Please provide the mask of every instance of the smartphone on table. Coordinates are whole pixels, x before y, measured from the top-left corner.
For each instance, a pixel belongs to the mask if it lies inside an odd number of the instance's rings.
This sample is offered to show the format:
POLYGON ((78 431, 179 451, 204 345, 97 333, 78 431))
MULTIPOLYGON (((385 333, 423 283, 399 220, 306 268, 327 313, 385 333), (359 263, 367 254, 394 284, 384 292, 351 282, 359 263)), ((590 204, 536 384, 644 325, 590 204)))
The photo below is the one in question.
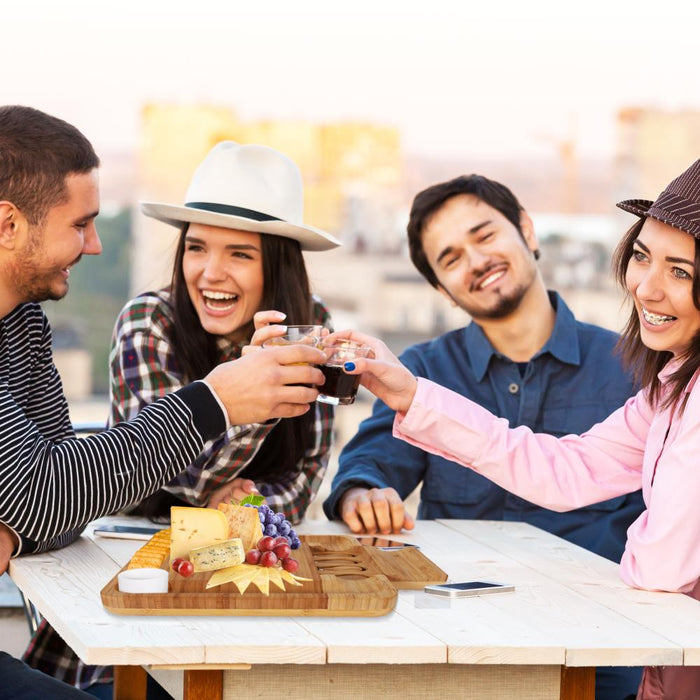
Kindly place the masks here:
POLYGON ((94 534, 103 537, 109 537, 123 539, 148 540, 156 533, 163 529, 162 527, 152 526, 113 525, 97 525, 94 529, 94 534))
POLYGON ((356 535, 355 537, 362 545, 374 547, 386 551, 396 550, 409 547, 419 549, 417 545, 394 540, 380 536, 370 536, 356 535))
POLYGON ((430 585, 426 586, 424 590, 427 593, 453 598, 457 598, 503 592, 510 592, 514 591, 514 585, 488 581, 468 581, 466 582, 458 582, 430 585))

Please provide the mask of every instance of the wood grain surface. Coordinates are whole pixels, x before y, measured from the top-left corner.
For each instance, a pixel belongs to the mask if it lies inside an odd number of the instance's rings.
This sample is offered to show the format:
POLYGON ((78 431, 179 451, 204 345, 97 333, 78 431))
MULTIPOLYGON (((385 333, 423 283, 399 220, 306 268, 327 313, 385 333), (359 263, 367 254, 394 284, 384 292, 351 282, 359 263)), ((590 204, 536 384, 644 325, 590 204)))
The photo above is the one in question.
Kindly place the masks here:
POLYGON ((201 572, 185 578, 170 570, 168 593, 152 594, 148 593, 136 594, 119 592, 115 575, 101 591, 101 599, 106 609, 113 613, 129 615, 205 615, 382 616, 393 610, 396 604, 398 589, 422 589, 426 584, 444 582, 448 575, 434 564, 415 547, 386 551, 360 545, 354 537, 345 535, 303 535, 301 547, 292 553, 299 562, 298 575, 310 579, 299 586, 288 585, 285 591, 272 587, 266 596, 251 584, 242 595, 233 582, 209 589, 205 587, 213 572, 201 572))

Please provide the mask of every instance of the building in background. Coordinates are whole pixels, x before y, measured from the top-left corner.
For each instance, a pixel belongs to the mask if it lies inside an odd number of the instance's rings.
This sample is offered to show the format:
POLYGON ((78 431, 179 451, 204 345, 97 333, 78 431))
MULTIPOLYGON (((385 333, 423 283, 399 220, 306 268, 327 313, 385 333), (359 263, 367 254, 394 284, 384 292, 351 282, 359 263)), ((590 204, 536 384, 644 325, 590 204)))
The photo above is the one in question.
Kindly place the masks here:
MULTIPOLYGON (((402 192, 402 168, 399 133, 396 128, 367 123, 346 122, 320 125, 307 122, 282 120, 242 121, 231 108, 207 105, 148 104, 142 111, 141 138, 137 159, 136 198, 147 201, 183 202, 192 173, 213 146, 223 140, 267 145, 284 153, 298 164, 304 180, 304 217, 306 222, 339 235, 350 248, 372 251, 388 249, 396 245, 398 225, 393 214, 399 209, 402 192)), ((134 218, 134 242, 132 277, 132 291, 136 293, 162 285, 168 280, 177 233, 173 228, 142 216, 136 210, 134 218)))

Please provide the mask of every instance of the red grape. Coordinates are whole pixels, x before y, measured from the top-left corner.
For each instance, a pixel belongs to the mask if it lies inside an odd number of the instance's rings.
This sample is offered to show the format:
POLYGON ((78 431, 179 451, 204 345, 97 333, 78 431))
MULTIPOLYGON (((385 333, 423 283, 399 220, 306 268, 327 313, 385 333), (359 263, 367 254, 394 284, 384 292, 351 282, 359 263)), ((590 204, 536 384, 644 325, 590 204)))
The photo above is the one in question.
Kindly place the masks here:
POLYGON ((261 557, 261 553, 258 549, 254 549, 247 552, 246 557, 246 563, 253 565, 258 565, 261 557))
POLYGON ((259 565, 266 567, 272 567, 277 563, 278 559, 277 555, 272 551, 265 551, 260 558, 259 565))
POLYGON ((298 570, 299 566, 298 561, 290 557, 282 558, 282 565, 283 569, 290 573, 294 573, 298 570))
POLYGON ((273 550, 277 557, 282 560, 290 556, 291 549, 288 543, 284 542, 276 545, 273 550))
POLYGON ((173 560, 171 564, 171 569, 172 567, 173 571, 177 571, 179 564, 184 560, 181 558, 177 558, 173 560))
POLYGON ((289 541, 287 537, 283 536, 279 536, 275 538, 275 545, 284 544, 289 544, 289 541))
POLYGON ((266 552, 270 551, 274 548, 275 544, 275 538, 268 536, 264 536, 258 541, 257 546, 258 550, 262 552, 266 552))
POLYGON ((179 564, 177 568, 177 573, 184 577, 189 577, 194 571, 194 567, 193 563, 187 560, 182 560, 179 564))

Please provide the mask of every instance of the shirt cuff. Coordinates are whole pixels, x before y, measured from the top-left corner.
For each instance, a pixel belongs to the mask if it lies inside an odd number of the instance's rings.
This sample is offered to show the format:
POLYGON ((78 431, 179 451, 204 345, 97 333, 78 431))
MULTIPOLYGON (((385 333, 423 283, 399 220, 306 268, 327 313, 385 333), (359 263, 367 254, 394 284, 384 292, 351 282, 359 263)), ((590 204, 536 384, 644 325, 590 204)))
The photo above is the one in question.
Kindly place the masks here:
MULTIPOLYGON (((15 537, 18 543, 12 553, 11 558, 14 558, 18 556, 22 553, 23 545, 23 539, 16 530, 4 521, 0 521, 0 524, 4 525, 15 537)), ((26 541, 29 542, 29 540, 26 541)))
POLYGON ((215 390, 209 382, 204 379, 198 380, 207 386, 223 412, 226 424, 226 432, 231 428, 231 424, 229 418, 226 408, 218 395, 215 390))

